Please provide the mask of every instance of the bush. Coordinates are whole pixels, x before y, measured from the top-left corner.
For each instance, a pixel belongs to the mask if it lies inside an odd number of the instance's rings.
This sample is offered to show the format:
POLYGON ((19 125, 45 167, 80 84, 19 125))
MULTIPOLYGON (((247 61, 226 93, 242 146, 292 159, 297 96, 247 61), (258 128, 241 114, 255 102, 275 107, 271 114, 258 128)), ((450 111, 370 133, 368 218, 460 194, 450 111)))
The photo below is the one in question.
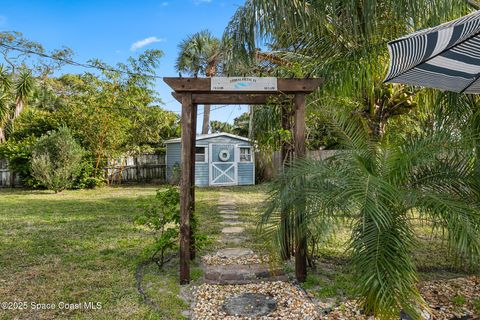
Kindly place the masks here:
POLYGON ((19 174, 22 180, 23 185, 29 187, 38 187, 38 182, 32 177, 31 172, 31 166, 32 146, 36 143, 37 139, 34 137, 30 137, 21 141, 12 140, 8 140, 7 142, 0 144, 0 159, 6 159, 8 162, 8 168, 12 171, 19 174))
POLYGON ((31 163, 32 175, 36 179, 47 188, 57 193, 71 186, 80 173, 82 156, 84 152, 80 145, 74 139, 68 128, 63 127, 58 130, 51 132, 40 138, 33 148, 31 163))
POLYGON ((161 269, 167 260, 167 254, 174 251, 177 247, 179 230, 180 210, 179 206, 180 200, 179 191, 177 187, 170 187, 166 190, 158 190, 154 201, 143 207, 143 214, 137 217, 135 222, 145 226, 153 231, 154 243, 146 248, 144 252, 148 259, 155 261, 161 269))
POLYGON ((100 177, 94 177, 94 166, 91 159, 87 157, 82 160, 80 172, 79 174, 73 183, 71 187, 73 189, 93 189, 97 187, 101 186, 105 184, 105 179, 100 177))

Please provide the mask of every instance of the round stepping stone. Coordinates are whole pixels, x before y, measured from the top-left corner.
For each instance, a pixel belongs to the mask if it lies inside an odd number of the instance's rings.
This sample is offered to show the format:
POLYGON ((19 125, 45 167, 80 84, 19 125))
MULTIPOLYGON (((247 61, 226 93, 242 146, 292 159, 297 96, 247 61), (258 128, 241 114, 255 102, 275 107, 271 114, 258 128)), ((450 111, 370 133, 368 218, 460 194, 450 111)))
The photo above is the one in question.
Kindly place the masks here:
POLYGON ((233 258, 238 258, 254 254, 252 250, 247 248, 226 248, 218 251, 217 251, 216 255, 222 258, 232 259, 233 258))
POLYGON ((227 214, 225 215, 221 215, 221 218, 227 220, 237 219, 240 217, 237 215, 231 215, 227 214))
POLYGON ((245 230, 244 229, 243 227, 226 227, 222 229, 222 233, 227 234, 241 233, 245 230))
POLYGON ((241 225, 242 223, 243 222, 232 220, 224 220, 226 221, 222 221, 221 224, 224 225, 241 225))
POLYGON ((227 314, 235 316, 252 317, 258 317, 267 315, 276 309, 277 304, 275 300, 271 297, 263 294, 251 293, 245 293, 240 295, 232 297, 226 299, 223 307, 227 314))

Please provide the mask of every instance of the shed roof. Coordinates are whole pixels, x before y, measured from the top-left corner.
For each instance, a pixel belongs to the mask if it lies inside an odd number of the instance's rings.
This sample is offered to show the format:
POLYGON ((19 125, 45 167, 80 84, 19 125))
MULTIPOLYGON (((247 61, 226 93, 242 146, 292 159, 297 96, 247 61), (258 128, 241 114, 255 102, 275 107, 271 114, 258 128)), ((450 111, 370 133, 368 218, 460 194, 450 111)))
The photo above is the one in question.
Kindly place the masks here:
MULTIPOLYGON (((250 142, 251 141, 247 138, 240 136, 228 133, 214 133, 212 134, 207 134, 197 135, 196 137, 196 141, 212 138, 224 136, 248 142, 250 142)), ((175 143, 179 143, 181 142, 181 138, 177 138, 173 139, 167 140, 165 142, 166 144, 175 143)))

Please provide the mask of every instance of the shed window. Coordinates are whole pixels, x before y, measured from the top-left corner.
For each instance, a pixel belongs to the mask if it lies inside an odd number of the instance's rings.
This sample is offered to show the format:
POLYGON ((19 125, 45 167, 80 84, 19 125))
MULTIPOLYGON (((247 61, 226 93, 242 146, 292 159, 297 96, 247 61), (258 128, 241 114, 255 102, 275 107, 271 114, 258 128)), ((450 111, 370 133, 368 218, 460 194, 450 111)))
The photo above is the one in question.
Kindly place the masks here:
POLYGON ((247 148, 244 147, 240 148, 240 162, 251 162, 252 160, 251 152, 251 148, 247 148))
POLYGON ((196 147, 195 150, 195 161, 198 162, 206 162, 206 147, 196 147))

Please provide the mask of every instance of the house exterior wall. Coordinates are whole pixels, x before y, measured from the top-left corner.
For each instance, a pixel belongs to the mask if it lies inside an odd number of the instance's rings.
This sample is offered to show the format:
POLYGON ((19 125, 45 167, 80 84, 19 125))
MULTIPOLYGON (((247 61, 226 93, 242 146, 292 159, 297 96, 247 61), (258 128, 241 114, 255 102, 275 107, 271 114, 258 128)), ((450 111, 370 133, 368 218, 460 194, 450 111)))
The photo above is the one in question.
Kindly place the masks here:
MULTIPOLYGON (((255 183, 255 179, 254 174, 255 170, 254 166, 254 162, 239 162, 239 156, 237 147, 252 147, 249 143, 245 141, 226 136, 217 136, 196 141, 196 147, 207 147, 206 154, 206 163, 201 163, 197 162, 195 166, 195 184, 198 186, 209 186, 210 172, 210 160, 209 158, 211 154, 214 162, 219 161, 217 148, 211 144, 233 145, 229 149, 234 151, 228 161, 236 162, 235 170, 237 170, 237 185, 251 185, 255 183), (209 148, 214 148, 216 152, 211 153, 209 148)), ((167 181, 172 182, 175 177, 176 165, 179 168, 181 161, 181 146, 180 142, 175 142, 166 144, 166 162, 167 168, 166 173, 167 177, 167 181)))

